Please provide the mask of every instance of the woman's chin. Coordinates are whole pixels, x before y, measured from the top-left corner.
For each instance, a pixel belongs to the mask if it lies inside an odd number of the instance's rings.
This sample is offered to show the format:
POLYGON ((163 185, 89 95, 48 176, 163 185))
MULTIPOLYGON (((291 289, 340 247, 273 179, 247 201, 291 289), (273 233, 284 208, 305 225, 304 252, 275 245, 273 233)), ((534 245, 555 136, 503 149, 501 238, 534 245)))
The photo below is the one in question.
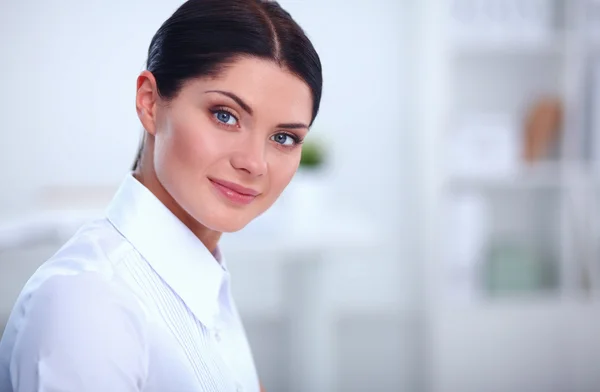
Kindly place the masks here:
POLYGON ((216 225, 216 228, 213 230, 223 233, 234 233, 239 231, 243 229, 246 225, 246 224, 241 225, 239 224, 224 224, 220 225, 216 225))
POLYGON ((209 227, 211 230, 223 233, 234 233, 239 231, 246 227, 250 220, 246 220, 231 218, 223 218, 219 219, 214 219, 205 226, 209 227))
POLYGON ((235 233, 242 230, 245 226, 241 226, 241 227, 232 228, 223 230, 221 230, 221 233, 235 233))

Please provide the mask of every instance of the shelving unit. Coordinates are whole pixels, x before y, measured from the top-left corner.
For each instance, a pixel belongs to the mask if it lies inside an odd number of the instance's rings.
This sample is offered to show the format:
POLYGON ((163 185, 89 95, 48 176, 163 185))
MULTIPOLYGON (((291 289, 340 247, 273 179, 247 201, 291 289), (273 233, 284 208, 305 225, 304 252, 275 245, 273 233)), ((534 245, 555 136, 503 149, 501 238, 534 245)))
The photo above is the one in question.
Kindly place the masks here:
POLYGON ((591 16, 600 14, 600 2, 583 0, 441 0, 421 5, 421 70, 426 76, 418 89, 419 156, 422 173, 422 211, 426 217, 421 234, 425 259, 423 301, 428 328, 426 343, 429 391, 588 391, 600 389, 600 379, 587 363, 600 363, 600 339, 588 327, 600 324, 600 174, 600 123, 593 114, 600 97, 600 83, 590 90, 594 67, 599 69, 600 40, 591 37, 591 16), (560 132, 544 159, 528 165, 522 158, 525 123, 533 104, 546 97, 558 98, 563 111, 560 132), (529 10, 512 10, 525 5, 529 10))
MULTIPOLYGON (((502 8, 504 17, 517 2, 506 0, 479 1, 475 0, 446 0, 433 7, 442 7, 437 12, 438 35, 429 38, 434 45, 438 82, 431 86, 431 94, 437 94, 438 104, 433 106, 439 119, 429 130, 436 151, 430 179, 435 189, 429 189, 433 210, 437 211, 435 222, 430 222, 438 242, 449 235, 466 236, 475 235, 458 228, 448 230, 444 223, 451 211, 453 202, 469 203, 468 199, 478 198, 490 216, 471 217, 474 225, 485 226, 491 231, 485 235, 489 241, 499 234, 506 240, 512 227, 517 241, 523 241, 523 236, 544 230, 547 224, 554 223, 556 247, 554 254, 547 255, 561 272, 554 288, 568 297, 587 292, 593 287, 579 287, 573 259, 581 250, 572 249, 574 240, 569 232, 583 233, 581 220, 594 204, 590 196, 589 182, 594 180, 593 165, 585 146, 591 135, 587 118, 590 103, 585 86, 590 55, 581 16, 585 14, 586 1, 534 1, 528 12, 538 11, 545 15, 538 25, 524 30, 522 35, 507 26, 504 36, 500 23, 494 20, 489 32, 484 28, 479 31, 455 33, 457 22, 452 22, 452 10, 462 3, 479 10, 470 14, 475 21, 477 12, 485 13, 487 3, 496 3, 496 11, 502 8), (524 146, 526 117, 534 104, 545 96, 560 100, 562 115, 561 133, 555 141, 554 151, 543 160, 529 165, 521 157, 524 146), (524 223, 531 228, 529 233, 518 232, 524 223), (543 217, 556 214, 551 223, 543 222, 543 217), (544 198, 546 211, 536 211, 544 198), (475 223, 475 219, 492 221, 475 223), (530 223, 540 221, 541 226, 530 223)), ((452 282, 445 282, 444 274, 454 274, 449 270, 439 272, 435 286, 445 294, 452 289, 452 282)), ((443 261, 453 251, 450 245, 434 258, 451 270, 454 264, 443 261)), ((473 260, 458 262, 463 267, 488 262, 485 257, 473 255, 473 260)), ((593 249, 592 239, 576 238, 578 246, 593 249)), ((482 242, 478 248, 486 248, 487 244, 482 242)), ((450 227, 458 223, 449 221, 450 227)))

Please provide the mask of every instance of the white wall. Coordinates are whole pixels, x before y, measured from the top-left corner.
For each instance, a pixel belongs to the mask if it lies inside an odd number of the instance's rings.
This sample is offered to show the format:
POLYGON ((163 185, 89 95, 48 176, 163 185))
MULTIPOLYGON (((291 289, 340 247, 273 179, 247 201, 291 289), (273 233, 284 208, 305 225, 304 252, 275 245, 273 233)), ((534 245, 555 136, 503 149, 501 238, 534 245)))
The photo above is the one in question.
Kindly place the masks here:
MULTIPOLYGON (((390 247, 381 257, 374 257, 371 263, 378 267, 365 269, 348 261, 338 273, 349 277, 340 281, 352 284, 342 295, 353 295, 382 303, 396 302, 400 297, 406 303, 412 295, 411 278, 400 280, 410 274, 409 269, 415 261, 409 246, 414 243, 412 231, 416 223, 412 221, 410 206, 413 202, 415 177, 411 151, 415 130, 410 128, 411 76, 411 34, 410 25, 411 1, 366 1, 354 0, 302 1, 288 0, 281 2, 307 31, 321 57, 324 70, 324 91, 321 111, 314 125, 314 131, 323 135, 332 142, 334 166, 334 191, 339 202, 349 204, 360 213, 372 217, 382 232, 391 236, 396 247, 390 247), (365 282, 370 282, 364 291, 360 289, 365 282), (382 257, 390 262, 380 262, 382 257)), ((355 262, 364 265, 364 258, 355 262)))
POLYGON ((131 163, 140 131, 134 108, 135 77, 143 69, 145 53, 152 35, 162 21, 177 5, 179 1, 156 1, 150 4, 143 1, 111 2, 62 0, 58 1, 40 1, 29 2, 3 2, 0 6, 0 50, 3 55, 0 64, 0 82, 3 87, 0 97, 0 108, 2 115, 0 154, 3 158, 0 170, 0 181, 3 191, 0 195, 0 216, 24 212, 40 187, 59 184, 117 184, 131 163))

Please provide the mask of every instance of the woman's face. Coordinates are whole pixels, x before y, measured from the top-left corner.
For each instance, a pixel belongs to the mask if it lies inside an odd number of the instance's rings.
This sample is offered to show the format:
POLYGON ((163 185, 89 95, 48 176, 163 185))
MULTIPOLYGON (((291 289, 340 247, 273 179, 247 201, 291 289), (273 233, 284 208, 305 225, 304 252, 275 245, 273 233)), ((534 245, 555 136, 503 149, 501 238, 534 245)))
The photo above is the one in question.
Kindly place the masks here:
POLYGON ((143 124, 153 140, 154 167, 157 179, 178 205, 195 220, 209 229, 221 232, 231 232, 239 230, 270 207, 290 182, 299 165, 302 141, 307 133, 312 114, 312 97, 309 87, 299 78, 271 61, 254 58, 240 58, 215 78, 199 78, 186 82, 177 96, 168 102, 156 97, 156 103, 153 107, 152 124, 143 124))

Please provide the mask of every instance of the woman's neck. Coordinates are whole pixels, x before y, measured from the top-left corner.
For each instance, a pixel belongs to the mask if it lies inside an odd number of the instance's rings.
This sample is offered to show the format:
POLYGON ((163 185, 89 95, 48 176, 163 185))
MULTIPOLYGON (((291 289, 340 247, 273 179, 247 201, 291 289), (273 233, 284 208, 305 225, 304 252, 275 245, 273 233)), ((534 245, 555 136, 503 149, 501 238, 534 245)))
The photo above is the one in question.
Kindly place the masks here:
POLYGON ((211 253, 215 254, 217 245, 222 233, 210 229, 198 222, 183 209, 171 196, 162 185, 158 179, 154 170, 143 159, 133 173, 134 177, 157 197, 180 221, 186 225, 211 253))

